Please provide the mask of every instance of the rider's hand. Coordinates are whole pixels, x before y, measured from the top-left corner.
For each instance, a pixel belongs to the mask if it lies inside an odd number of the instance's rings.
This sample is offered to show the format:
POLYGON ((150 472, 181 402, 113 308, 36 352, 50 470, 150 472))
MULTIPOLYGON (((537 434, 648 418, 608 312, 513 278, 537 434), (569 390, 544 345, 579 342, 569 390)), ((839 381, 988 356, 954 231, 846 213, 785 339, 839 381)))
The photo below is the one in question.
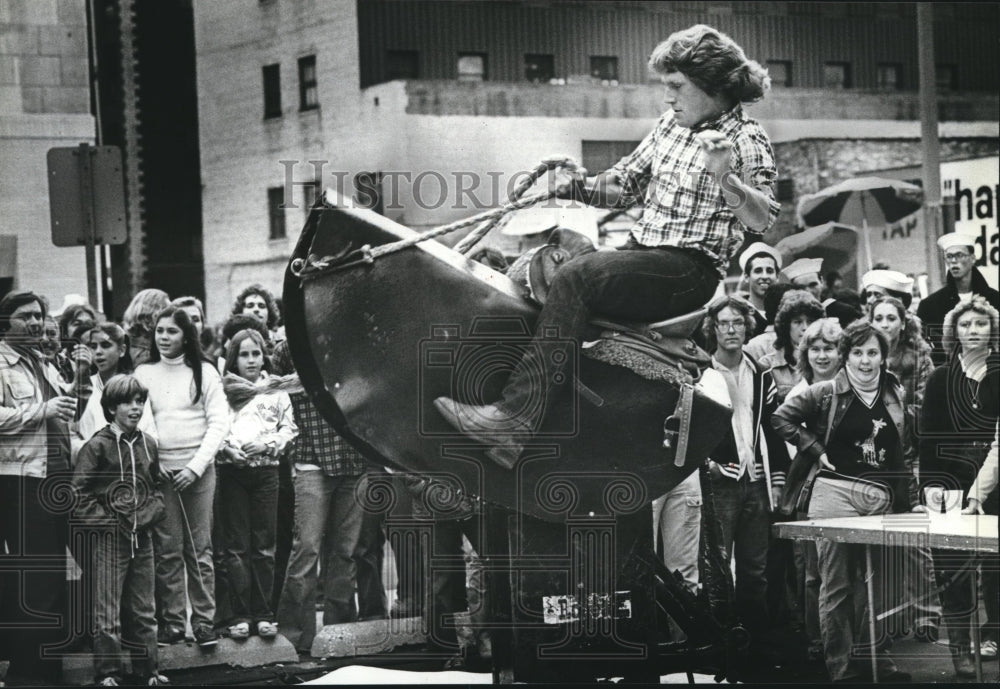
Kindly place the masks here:
POLYGON ((732 143, 720 132, 713 130, 707 130, 698 134, 697 138, 702 150, 702 154, 706 170, 715 177, 718 183, 726 173, 731 172, 731 161, 732 143))
POLYGON ((968 506, 961 510, 961 514, 969 515, 978 514, 984 514, 980 504, 979 500, 970 496, 968 499, 968 506))
POLYGON ((584 191, 587 175, 587 170, 578 164, 573 159, 562 156, 551 156, 542 160, 546 163, 558 162, 562 164, 553 169, 550 187, 554 192, 557 198, 566 199, 582 199, 581 191, 584 191))
POLYGON ((835 466, 830 462, 825 452, 820 455, 819 459, 821 467, 832 471, 836 470, 835 466))

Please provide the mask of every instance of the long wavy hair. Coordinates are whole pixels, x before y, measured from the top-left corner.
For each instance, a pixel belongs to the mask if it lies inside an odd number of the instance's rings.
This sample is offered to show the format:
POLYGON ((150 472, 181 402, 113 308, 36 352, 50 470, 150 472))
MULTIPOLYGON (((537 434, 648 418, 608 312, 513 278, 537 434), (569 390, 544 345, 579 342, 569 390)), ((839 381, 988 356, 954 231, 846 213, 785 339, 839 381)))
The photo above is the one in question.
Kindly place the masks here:
POLYGON ((890 296, 882 296, 873 301, 866 317, 869 322, 873 321, 875 309, 880 305, 887 304, 895 309, 903 325, 894 351, 889 354, 893 355, 911 349, 916 353, 925 349, 929 350, 930 346, 922 336, 922 326, 919 317, 909 311, 900 299, 890 296))
POLYGON ((707 25, 700 24, 675 32, 654 48, 649 59, 649 69, 658 74, 680 72, 709 96, 713 97, 721 93, 734 104, 742 102, 754 102, 760 100, 770 88, 771 81, 766 70, 757 62, 748 58, 742 48, 727 35, 707 25))
POLYGON ((804 315, 814 322, 824 317, 825 313, 821 303, 810 293, 804 290, 797 289, 787 292, 782 299, 775 320, 775 328, 776 338, 773 344, 774 349, 782 352, 787 364, 794 367, 796 363, 795 356, 795 347, 791 339, 791 322, 804 315))
POLYGON ((718 314, 724 309, 729 307, 739 313, 744 323, 744 333, 748 334, 752 332, 754 326, 753 313, 753 307, 744 299, 734 296, 728 296, 715 301, 710 305, 702 322, 702 332, 705 338, 708 352, 714 352, 718 345, 718 341, 716 329, 718 322, 718 314))
POLYGON ((259 284, 254 284, 247 287, 240 292, 236 298, 231 313, 236 316, 243 313, 245 299, 251 295, 256 295, 260 296, 264 299, 267 310, 267 328, 271 329, 275 328, 280 317, 280 312, 274 297, 271 292, 259 284))
POLYGON ((989 341, 992 347, 996 348, 1000 331, 1000 313, 982 295, 975 295, 968 301, 963 301, 946 314, 944 320, 943 347, 950 357, 954 356, 960 347, 956 331, 958 319, 968 311, 975 311, 990 318, 991 329, 989 341))
MULTIPOLYGON (((202 368, 203 358, 198 333, 188 314, 180 307, 168 306, 158 313, 154 321, 154 334, 156 325, 164 318, 170 318, 181 330, 183 334, 182 348, 184 363, 192 370, 195 386, 195 393, 192 401, 196 403, 201 399, 202 391, 202 368)), ((150 349, 149 363, 155 363, 161 361, 161 354, 154 342, 150 349)))

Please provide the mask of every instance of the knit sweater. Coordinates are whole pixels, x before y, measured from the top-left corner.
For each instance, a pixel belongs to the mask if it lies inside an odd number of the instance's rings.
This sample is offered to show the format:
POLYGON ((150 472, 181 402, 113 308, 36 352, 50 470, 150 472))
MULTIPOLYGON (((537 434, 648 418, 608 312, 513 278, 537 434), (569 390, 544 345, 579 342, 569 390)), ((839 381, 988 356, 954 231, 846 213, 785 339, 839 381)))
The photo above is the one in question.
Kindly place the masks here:
POLYGON ((229 408, 218 373, 211 364, 202 362, 202 394, 197 402, 192 401, 195 395, 193 372, 184 362, 183 357, 174 359, 162 358, 159 362, 142 365, 136 369, 135 376, 149 391, 146 414, 151 410, 158 437, 160 464, 165 471, 173 471, 188 468, 200 477, 213 461, 229 430, 230 422, 229 408))

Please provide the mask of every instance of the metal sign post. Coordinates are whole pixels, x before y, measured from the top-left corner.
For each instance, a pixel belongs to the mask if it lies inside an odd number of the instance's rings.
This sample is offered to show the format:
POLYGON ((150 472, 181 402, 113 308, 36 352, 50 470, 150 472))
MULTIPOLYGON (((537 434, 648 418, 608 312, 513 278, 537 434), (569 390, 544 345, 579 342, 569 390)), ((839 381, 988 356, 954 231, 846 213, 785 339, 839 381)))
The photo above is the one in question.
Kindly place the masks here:
POLYGON ((106 244, 124 244, 128 236, 126 218, 122 159, 120 149, 112 146, 95 147, 82 142, 77 148, 50 148, 47 155, 52 242, 57 247, 85 246, 85 252, 88 298, 90 305, 99 306, 96 262, 96 246, 106 244))

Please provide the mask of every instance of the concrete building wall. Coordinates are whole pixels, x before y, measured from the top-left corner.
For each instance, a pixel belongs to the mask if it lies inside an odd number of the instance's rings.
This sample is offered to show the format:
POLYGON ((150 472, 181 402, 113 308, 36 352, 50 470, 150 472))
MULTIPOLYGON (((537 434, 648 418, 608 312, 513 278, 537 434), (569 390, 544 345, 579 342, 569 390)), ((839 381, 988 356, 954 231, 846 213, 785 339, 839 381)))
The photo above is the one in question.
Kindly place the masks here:
POLYGON ((65 293, 87 294, 83 248, 55 248, 51 242, 46 155, 50 147, 71 147, 83 142, 94 143, 94 120, 90 114, 85 7, 85 0, 4 0, 0 5, 0 219, 0 284, 20 289, 31 289, 49 298, 52 308, 60 308, 65 293))

